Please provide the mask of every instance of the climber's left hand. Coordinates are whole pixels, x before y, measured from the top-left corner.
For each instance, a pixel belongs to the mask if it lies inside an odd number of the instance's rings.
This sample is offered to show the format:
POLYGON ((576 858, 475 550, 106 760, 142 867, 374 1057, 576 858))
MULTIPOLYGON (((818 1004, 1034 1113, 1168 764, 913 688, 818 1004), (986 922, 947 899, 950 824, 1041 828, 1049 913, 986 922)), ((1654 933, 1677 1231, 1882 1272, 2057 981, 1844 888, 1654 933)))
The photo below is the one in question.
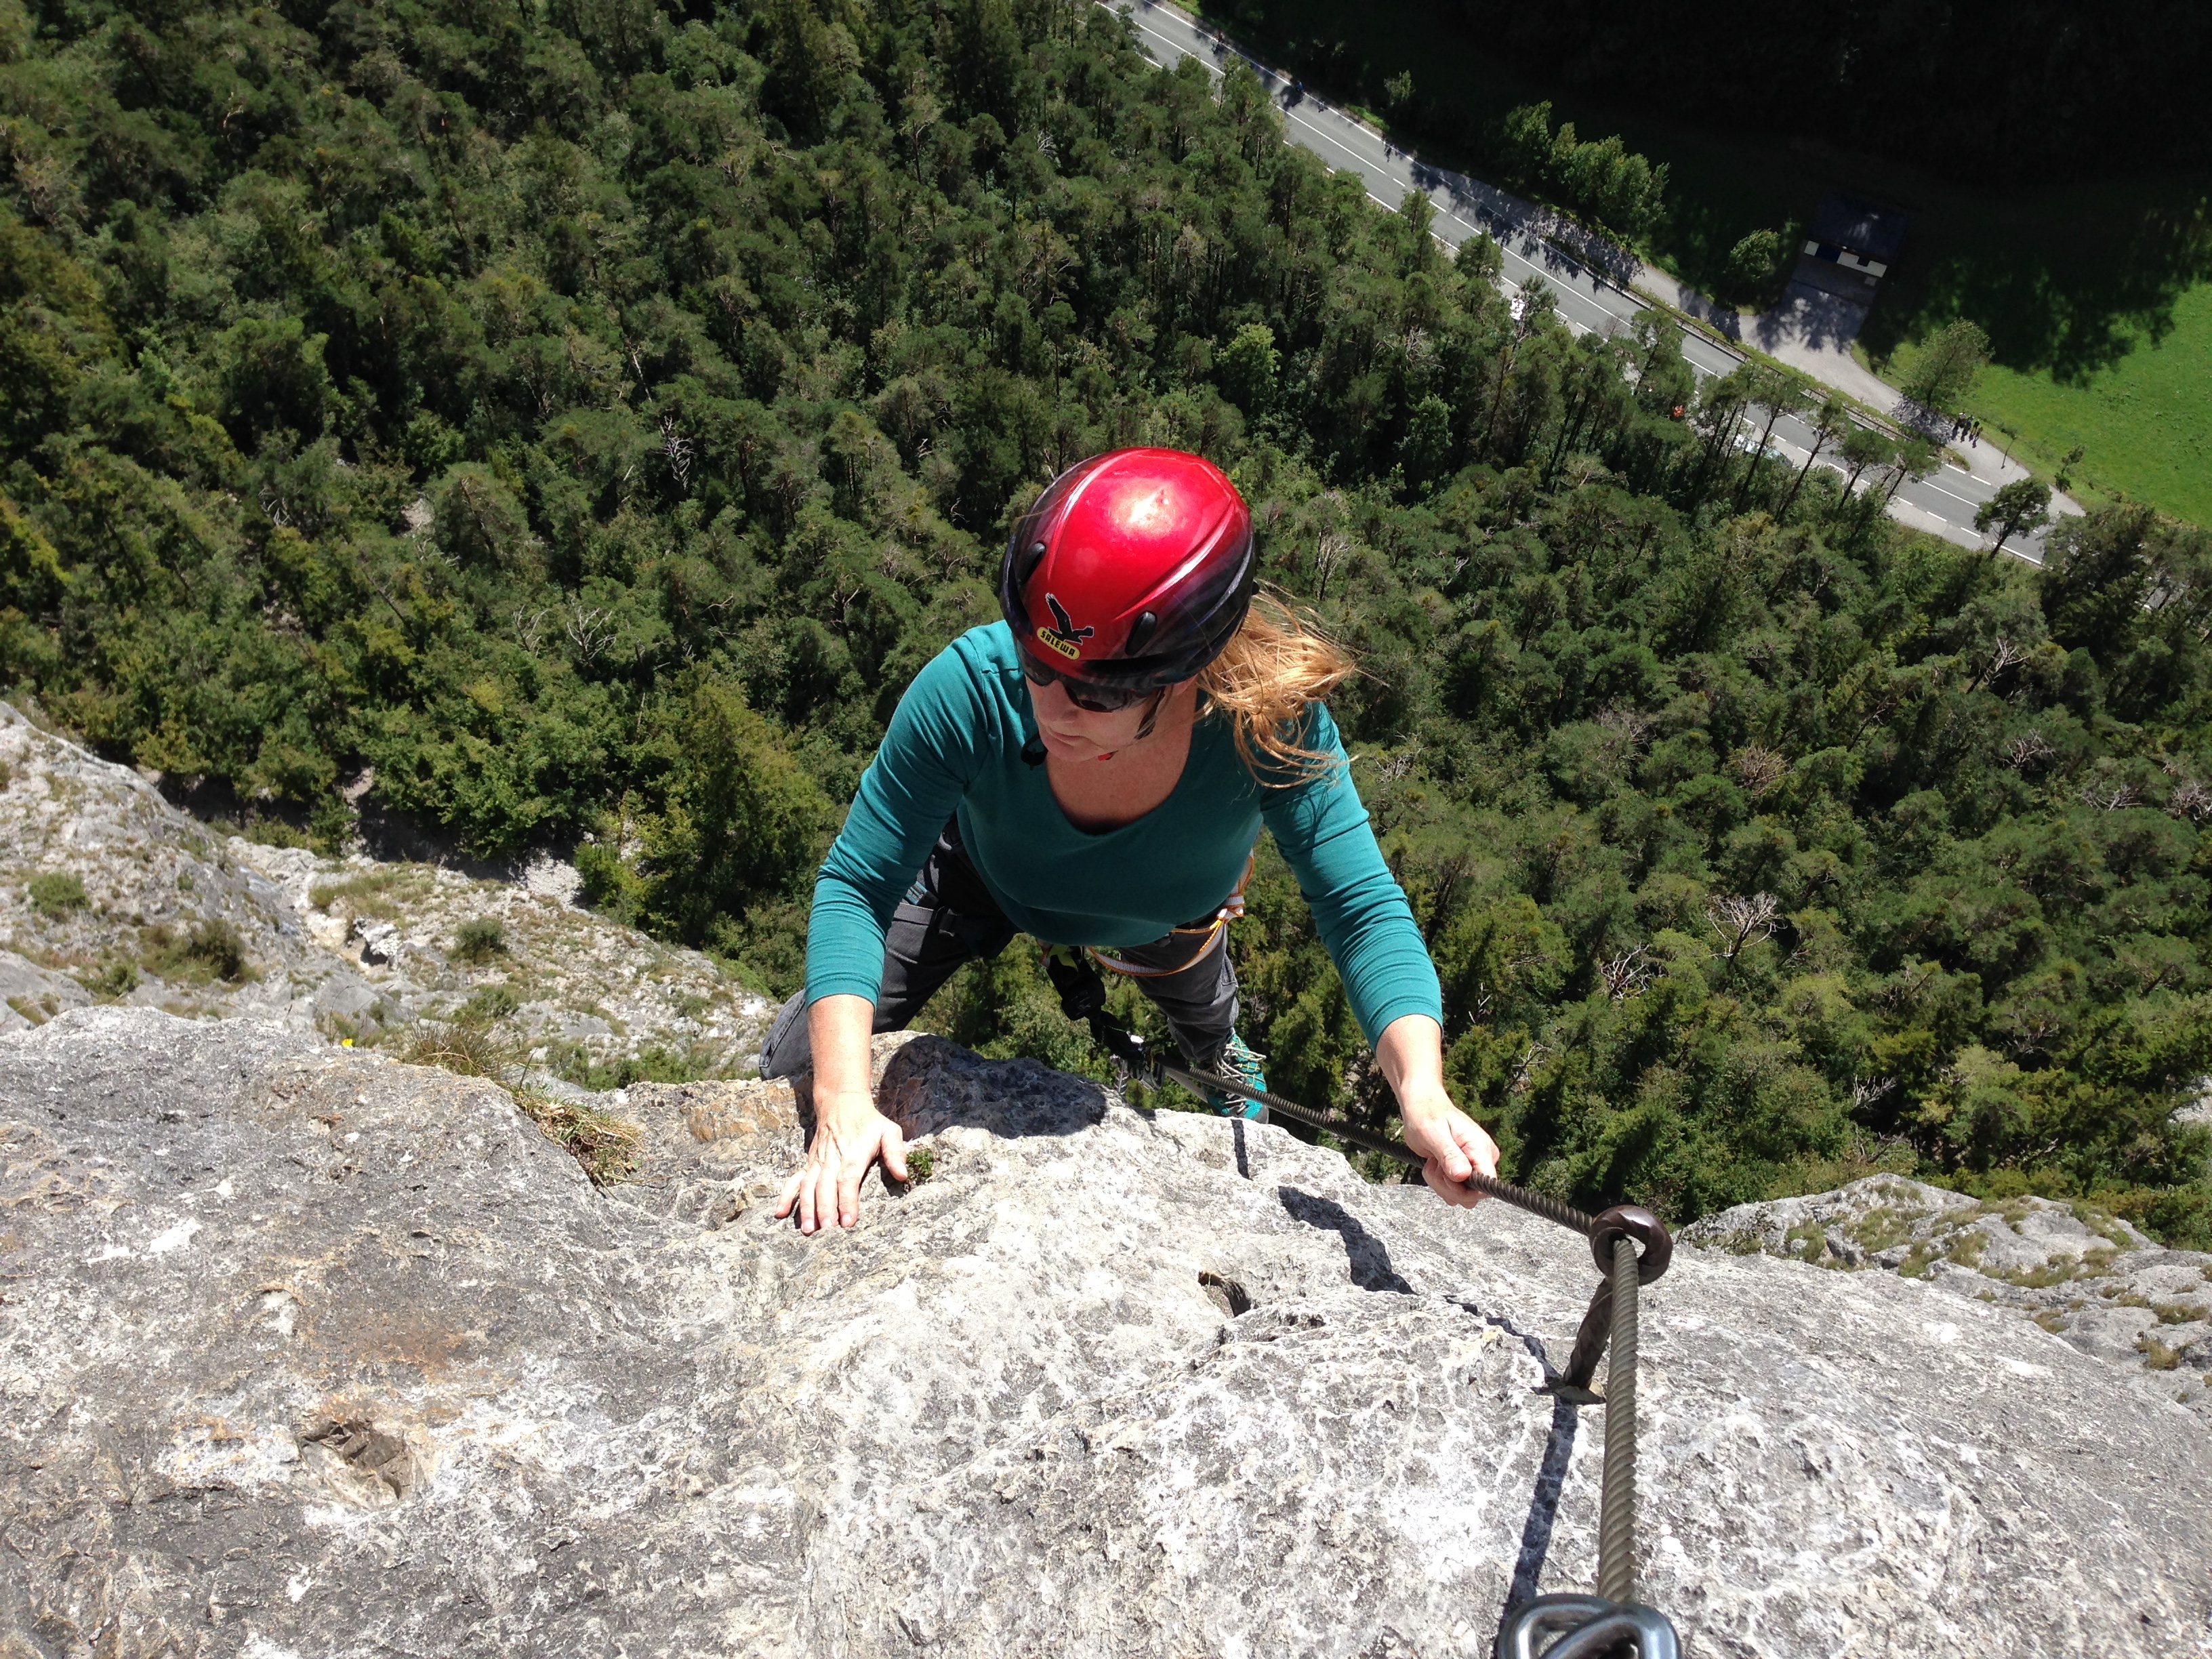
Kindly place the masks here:
POLYGON ((1438 1103, 1419 1113, 1401 1099, 1401 1104, 1406 1143, 1412 1150, 1424 1156, 1423 1175, 1427 1186, 1449 1202, 1469 1208, 1481 1201, 1483 1195, 1463 1184, 1473 1170, 1495 1177, 1498 1150, 1489 1133, 1444 1097, 1438 1103))
POLYGON ((1376 1060, 1397 1097, 1407 1146, 1424 1158, 1424 1178, 1430 1188, 1449 1203, 1471 1207, 1483 1197, 1462 1184, 1474 1170, 1495 1177, 1498 1150, 1488 1133, 1452 1103, 1443 1084, 1440 1027, 1432 1018, 1410 1013, 1391 1022, 1376 1047, 1376 1060))

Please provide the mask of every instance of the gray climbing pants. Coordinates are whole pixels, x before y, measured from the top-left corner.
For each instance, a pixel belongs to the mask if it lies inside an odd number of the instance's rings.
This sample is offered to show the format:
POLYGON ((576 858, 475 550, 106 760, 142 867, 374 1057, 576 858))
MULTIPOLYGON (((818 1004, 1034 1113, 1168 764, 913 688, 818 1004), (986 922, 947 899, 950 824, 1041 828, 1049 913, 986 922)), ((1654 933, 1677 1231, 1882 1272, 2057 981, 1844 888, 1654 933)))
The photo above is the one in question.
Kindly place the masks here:
MULTIPOLYGON (((965 963, 994 958, 1018 933, 975 872, 954 823, 947 825, 887 929, 882 983, 875 1006, 874 1031, 903 1030, 939 988, 965 963)), ((1176 929, 1158 941, 1134 947, 1098 947, 1089 952, 1103 969, 1129 976, 1160 1010, 1186 1060, 1196 1070, 1212 1071, 1237 1021, 1237 983, 1226 945, 1226 920, 1243 910, 1241 886, 1216 915, 1176 929)), ((812 1054, 803 990, 784 1003, 767 1033, 759 1060, 762 1077, 785 1077, 810 1068, 812 1054)))

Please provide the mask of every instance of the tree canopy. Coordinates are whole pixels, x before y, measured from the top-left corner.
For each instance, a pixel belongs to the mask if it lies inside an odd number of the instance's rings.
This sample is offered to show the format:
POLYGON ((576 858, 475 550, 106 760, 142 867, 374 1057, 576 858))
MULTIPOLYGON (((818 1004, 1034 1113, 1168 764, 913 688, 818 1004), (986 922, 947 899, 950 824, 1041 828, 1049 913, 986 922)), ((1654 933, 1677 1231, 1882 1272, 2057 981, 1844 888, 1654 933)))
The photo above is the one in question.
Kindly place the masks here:
MULTIPOLYGON (((713 951, 771 990, 795 984, 811 872, 904 684, 952 635, 996 614, 988 580, 1006 520, 1059 467, 1127 442, 1193 447, 1229 468, 1255 506, 1267 574, 1339 632, 1366 667, 1339 706, 1362 787, 1444 976, 1451 1077, 1522 1177, 1589 1201, 1630 1196, 1680 1216, 1885 1167, 1987 1191, 2090 1195, 2179 1238, 2208 1236, 2204 1131, 2176 1118, 2212 1064, 2212 734, 2205 726, 2212 548, 2124 506, 2065 526, 2041 576, 1904 532, 1880 510, 1907 456, 1871 434, 1839 441, 1850 477, 1767 459, 1759 428, 1799 390, 1757 370, 1696 386, 1668 322, 1577 338, 1538 289, 1505 294, 1489 243, 1443 251, 1418 194, 1393 215, 1291 146, 1255 78, 1153 68, 1109 11, 1071 0, 773 0, 681 10, 639 0, 309 0, 280 8, 0 2, 0 112, 15 164, 0 214, 0 680, 112 756, 229 787, 339 837, 352 781, 485 854, 578 842, 592 902, 713 951)), ((1280 1085, 1386 1121, 1389 1111, 1294 884, 1270 854, 1236 937, 1253 1040, 1280 1085)), ((931 1018, 978 1044, 1096 1066, 1020 951, 951 986, 931 1018)))

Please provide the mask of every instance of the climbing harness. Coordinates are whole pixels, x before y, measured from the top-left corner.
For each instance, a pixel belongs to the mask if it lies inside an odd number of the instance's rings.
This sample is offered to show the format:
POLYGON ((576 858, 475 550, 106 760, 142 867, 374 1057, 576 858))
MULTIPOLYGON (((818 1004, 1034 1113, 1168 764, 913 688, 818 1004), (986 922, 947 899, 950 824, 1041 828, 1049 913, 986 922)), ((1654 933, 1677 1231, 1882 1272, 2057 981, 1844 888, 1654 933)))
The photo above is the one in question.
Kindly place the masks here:
MULTIPOLYGON (((1507 1611, 1496 1640, 1496 1659, 1595 1659, 1632 1653, 1638 1659, 1680 1659, 1680 1640, 1666 1616, 1634 1600, 1636 1416, 1638 1289, 1663 1275, 1671 1260, 1672 1238, 1656 1214, 1638 1206, 1616 1206, 1595 1215, 1476 1170, 1463 1185, 1588 1237, 1601 1278, 1578 1329, 1566 1370, 1545 1390, 1576 1405, 1602 1404, 1606 1407, 1596 1595, 1554 1594, 1538 1596, 1507 1611), (1610 1352, 1603 1395, 1590 1389, 1599 1360, 1610 1352)), ((1407 1146, 1328 1112, 1318 1110, 1227 1077, 1194 1071, 1170 1059, 1167 1048, 1122 1027, 1105 1012, 1103 984, 1093 973, 1059 981, 1063 1012, 1087 1024, 1093 1037, 1127 1072, 1155 1085, 1169 1078, 1198 1092, 1218 1091, 1258 1103, 1269 1111, 1419 1168, 1425 1161, 1407 1146)))

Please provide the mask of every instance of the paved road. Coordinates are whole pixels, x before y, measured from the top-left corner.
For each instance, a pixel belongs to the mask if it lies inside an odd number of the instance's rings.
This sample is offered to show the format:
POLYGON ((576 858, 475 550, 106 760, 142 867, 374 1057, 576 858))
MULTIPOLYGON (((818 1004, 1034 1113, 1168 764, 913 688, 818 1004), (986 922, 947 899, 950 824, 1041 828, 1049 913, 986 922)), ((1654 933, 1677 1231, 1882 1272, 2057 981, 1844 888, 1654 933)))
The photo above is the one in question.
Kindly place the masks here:
MULTIPOLYGON (((1334 169, 1358 173, 1371 199, 1395 210, 1412 188, 1424 189, 1435 204, 1435 234, 1449 246, 1480 232, 1491 235, 1504 250, 1504 282, 1514 290, 1539 277, 1553 290, 1561 319, 1577 332, 1622 333, 1646 303, 1601 266, 1602 246, 1588 246, 1584 259, 1567 253, 1552 238, 1577 236, 1576 227, 1504 191, 1418 161, 1354 117, 1304 91, 1297 82, 1226 45, 1180 9, 1158 0, 1133 0, 1115 7, 1127 15, 1146 53, 1165 66, 1191 56, 1217 76, 1240 58, 1255 70, 1283 113, 1286 138, 1317 155, 1334 169)), ((1899 519, 1966 546, 1982 547, 1989 540, 1972 530, 1972 516, 1996 486, 1947 466, 1932 477, 1905 483, 1890 509, 1899 519)), ((1700 376, 1725 374, 1744 360, 1699 331, 1683 330, 1684 357, 1700 376)), ((1813 441, 1807 424, 1787 416, 1776 425, 1772 437, 1784 453, 1802 462, 1813 441)), ((2043 549, 2039 536, 2007 548, 2039 564, 2043 549)))

